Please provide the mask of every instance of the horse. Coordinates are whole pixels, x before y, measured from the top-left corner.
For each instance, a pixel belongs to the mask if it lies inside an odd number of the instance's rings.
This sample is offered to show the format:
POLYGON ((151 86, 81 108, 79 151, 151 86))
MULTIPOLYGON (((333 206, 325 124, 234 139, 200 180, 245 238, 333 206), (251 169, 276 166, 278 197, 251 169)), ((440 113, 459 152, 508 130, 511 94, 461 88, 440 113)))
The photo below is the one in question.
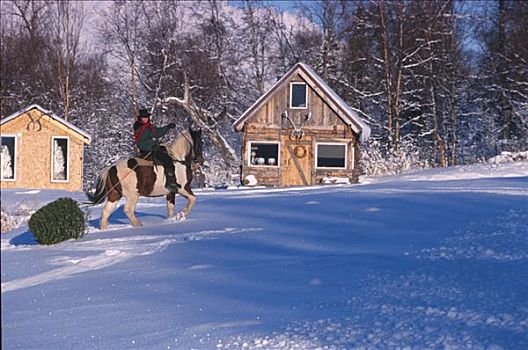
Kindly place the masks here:
POLYGON ((166 179, 162 165, 154 160, 150 160, 139 157, 134 157, 119 160, 102 170, 98 178, 95 192, 85 192, 91 204, 98 204, 106 198, 101 217, 100 228, 107 229, 109 217, 122 197, 127 198, 124 207, 124 212, 133 226, 143 226, 140 221, 135 215, 135 209, 140 197, 156 197, 165 196, 167 201, 167 217, 171 219, 174 215, 175 200, 176 192, 187 199, 187 204, 176 216, 177 220, 185 219, 190 213, 196 202, 196 198, 190 186, 192 181, 192 166, 193 160, 201 165, 204 161, 202 146, 201 130, 194 130, 190 129, 179 133, 175 139, 167 146, 167 152, 174 161, 176 182, 181 187, 176 191, 170 191, 165 188, 166 179))

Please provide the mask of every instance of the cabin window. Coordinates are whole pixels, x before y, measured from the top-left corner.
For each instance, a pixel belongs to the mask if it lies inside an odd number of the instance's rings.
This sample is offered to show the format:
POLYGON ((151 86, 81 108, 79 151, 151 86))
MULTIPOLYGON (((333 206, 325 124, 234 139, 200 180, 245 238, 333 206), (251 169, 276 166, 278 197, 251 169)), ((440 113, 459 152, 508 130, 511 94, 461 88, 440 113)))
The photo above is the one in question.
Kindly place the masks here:
POLYGON ((248 158, 250 166, 278 166, 279 162, 279 144, 275 142, 250 142, 248 148, 249 154, 248 158))
POLYGON ((316 149, 316 167, 321 168, 346 168, 347 164, 347 144, 337 143, 318 143, 316 149))
POLYGON ((305 83, 290 83, 290 108, 294 108, 303 109, 307 108, 308 93, 307 84, 305 83))
POLYGON ((69 139, 66 137, 52 137, 52 157, 51 161, 52 179, 53 182, 67 182, 69 178, 69 139))
POLYGON ((12 181, 16 180, 16 137, 9 135, 1 135, 1 142, 0 159, 1 169, 0 179, 7 181, 12 181))

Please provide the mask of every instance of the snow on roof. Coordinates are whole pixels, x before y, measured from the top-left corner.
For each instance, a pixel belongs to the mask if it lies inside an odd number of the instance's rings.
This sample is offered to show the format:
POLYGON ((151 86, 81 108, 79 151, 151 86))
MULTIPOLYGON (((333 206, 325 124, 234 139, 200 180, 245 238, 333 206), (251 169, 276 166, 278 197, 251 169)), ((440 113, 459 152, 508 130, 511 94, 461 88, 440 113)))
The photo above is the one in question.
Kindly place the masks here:
POLYGON ((328 85, 311 67, 306 64, 299 62, 293 67, 250 107, 233 123, 233 127, 237 130, 241 130, 245 122, 253 112, 273 94, 275 90, 293 75, 297 70, 302 69, 326 94, 341 110, 345 117, 345 121, 356 133, 360 134, 360 141, 363 142, 369 138, 371 132, 370 128, 354 110, 333 90, 328 85))
POLYGON ((28 112, 33 109, 37 109, 46 115, 73 130, 88 140, 89 144, 92 140, 90 135, 81 129, 69 122, 64 119, 59 117, 51 111, 47 110, 36 104, 33 104, 8 116, 0 120, 0 126, 10 121, 23 114, 28 112))

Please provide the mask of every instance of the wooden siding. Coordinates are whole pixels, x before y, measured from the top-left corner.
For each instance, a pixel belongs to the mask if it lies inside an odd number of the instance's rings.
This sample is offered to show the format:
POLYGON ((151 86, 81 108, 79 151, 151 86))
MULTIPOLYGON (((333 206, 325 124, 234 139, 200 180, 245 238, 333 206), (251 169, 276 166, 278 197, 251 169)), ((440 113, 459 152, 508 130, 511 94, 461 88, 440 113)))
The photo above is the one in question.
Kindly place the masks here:
POLYGON ((290 139, 291 128, 283 129, 272 127, 260 126, 252 123, 246 126, 242 148, 242 181, 248 174, 256 177, 259 185, 272 186, 283 186, 306 185, 299 171, 300 166, 309 185, 320 184, 325 177, 348 177, 351 182, 359 182, 359 144, 356 136, 348 126, 335 126, 335 128, 328 128, 320 129, 313 127, 303 129, 305 133, 300 141, 290 139), (317 143, 338 143, 347 145, 347 168, 341 169, 317 168, 315 156, 317 143), (247 149, 250 142, 279 142, 280 162, 277 167, 249 165, 249 153, 247 149), (297 165, 291 151, 297 144, 306 148, 306 155, 302 158, 297 158, 297 165))
POLYGON ((0 126, 0 134, 16 135, 16 158, 16 181, 1 181, 1 188, 59 189, 74 191, 82 191, 83 163, 83 150, 84 142, 76 133, 62 124, 41 113, 38 109, 32 109, 0 126), (69 137, 69 165, 67 182, 52 182, 52 137, 69 137), (31 125, 31 121, 40 119, 41 130, 38 129, 36 124, 31 125))
POLYGON ((311 119, 305 124, 305 128, 313 127, 322 128, 332 128, 337 125, 346 125, 345 123, 323 97, 307 83, 308 93, 308 105, 306 109, 293 109, 289 108, 290 82, 305 82, 307 81, 297 74, 292 79, 281 86, 268 101, 255 111, 254 115, 245 124, 253 124, 279 128, 292 126, 288 122, 282 118, 283 113, 287 112, 289 116, 298 127, 306 115, 311 113, 311 119))
POLYGON ((278 86, 260 105, 255 106, 252 112, 244 122, 244 133, 242 149, 242 165, 241 178, 242 182, 249 174, 255 176, 259 185, 276 186, 311 185, 321 183, 325 177, 347 177, 352 182, 359 182, 359 137, 345 121, 342 110, 336 106, 320 87, 310 77, 300 70, 278 86), (341 169, 327 168, 316 168, 316 148, 318 143, 335 143, 347 145, 346 162, 346 167, 341 169), (278 166, 258 166, 249 164, 249 154, 247 148, 250 142, 279 142, 280 152, 278 166), (295 108, 290 108, 290 86, 291 82, 302 82, 307 84, 308 94, 307 108, 303 109, 295 108), (285 112, 298 129, 302 123, 303 136, 300 140, 292 136, 294 129, 289 120, 284 118, 285 112), (294 150, 296 146, 302 146, 306 152, 302 157, 296 156, 294 150), (304 121, 309 114, 309 119, 304 121))

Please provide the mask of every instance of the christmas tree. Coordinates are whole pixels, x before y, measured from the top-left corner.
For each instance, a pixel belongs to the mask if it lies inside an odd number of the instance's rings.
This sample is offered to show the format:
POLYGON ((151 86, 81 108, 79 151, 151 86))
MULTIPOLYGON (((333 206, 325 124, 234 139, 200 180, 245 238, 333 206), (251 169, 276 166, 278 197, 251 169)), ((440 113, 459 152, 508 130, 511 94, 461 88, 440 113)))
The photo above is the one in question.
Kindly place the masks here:
POLYGON ((59 144, 58 140, 54 140, 54 157, 53 172, 53 176, 54 180, 66 180, 66 164, 64 155, 62 147, 59 144))
POLYGON ((0 153, 1 175, 2 179, 12 179, 13 177, 13 171, 11 155, 9 151, 9 148, 5 145, 3 145, 0 153))

